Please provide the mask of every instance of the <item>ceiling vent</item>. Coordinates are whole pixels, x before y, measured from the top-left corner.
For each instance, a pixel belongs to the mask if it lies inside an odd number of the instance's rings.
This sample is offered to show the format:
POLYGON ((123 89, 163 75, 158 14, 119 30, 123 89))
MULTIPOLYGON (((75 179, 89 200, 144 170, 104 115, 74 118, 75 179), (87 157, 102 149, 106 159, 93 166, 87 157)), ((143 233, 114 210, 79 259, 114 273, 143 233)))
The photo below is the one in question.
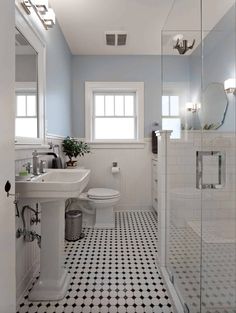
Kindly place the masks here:
POLYGON ((110 46, 115 46, 116 44, 116 35, 114 34, 106 34, 106 44, 110 46))
POLYGON ((127 37, 127 33, 119 31, 109 31, 111 32, 106 32, 105 35, 106 45, 111 46, 124 46, 126 45, 127 37))
POLYGON ((118 34, 117 37, 117 45, 120 46, 126 45, 127 34, 118 34))

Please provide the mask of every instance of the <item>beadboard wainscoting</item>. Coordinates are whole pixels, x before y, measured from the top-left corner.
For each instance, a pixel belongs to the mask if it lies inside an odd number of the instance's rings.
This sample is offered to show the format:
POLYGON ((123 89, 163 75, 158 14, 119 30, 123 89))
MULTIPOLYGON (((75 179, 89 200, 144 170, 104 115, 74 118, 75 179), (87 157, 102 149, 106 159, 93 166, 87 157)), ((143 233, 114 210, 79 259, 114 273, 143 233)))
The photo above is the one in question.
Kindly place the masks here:
POLYGON ((91 169, 91 174, 88 188, 95 187, 102 187, 116 189, 120 191, 121 195, 120 201, 116 209, 117 210, 136 210, 145 209, 150 210, 152 206, 152 198, 151 175, 152 164, 151 163, 152 157, 151 146, 151 142, 149 138, 146 138, 143 143, 121 144, 91 144, 91 153, 79 159, 79 166, 91 169), (112 162, 117 162, 120 169, 120 173, 112 173, 112 162))
MULTIPOLYGON (((39 264, 40 251, 36 241, 30 242, 25 242, 22 236, 16 240, 16 289, 17 303, 19 303, 24 292, 32 280, 34 273, 38 270, 39 264)), ((17 176, 22 166, 28 162, 32 162, 32 154, 33 150, 46 151, 53 151, 49 150, 49 146, 47 144, 42 146, 38 145, 32 146, 17 145, 15 149, 15 172, 17 176)), ((33 216, 30 212, 26 210, 25 214, 26 220, 26 229, 34 231, 40 234, 41 232, 41 228, 40 224, 36 225, 30 225, 30 221, 33 216)), ((55 136, 48 136, 46 142, 60 145, 61 150, 61 146, 62 138, 55 136)), ((22 218, 16 217, 16 230, 23 227, 22 222, 22 218)), ((51 156, 42 156, 41 158, 50 162, 51 160, 51 156)), ((19 210, 21 214, 22 206, 28 204, 19 202, 19 210)), ((36 208, 36 204, 29 203, 31 207, 36 208)), ((64 154, 60 153, 61 157, 64 154)))

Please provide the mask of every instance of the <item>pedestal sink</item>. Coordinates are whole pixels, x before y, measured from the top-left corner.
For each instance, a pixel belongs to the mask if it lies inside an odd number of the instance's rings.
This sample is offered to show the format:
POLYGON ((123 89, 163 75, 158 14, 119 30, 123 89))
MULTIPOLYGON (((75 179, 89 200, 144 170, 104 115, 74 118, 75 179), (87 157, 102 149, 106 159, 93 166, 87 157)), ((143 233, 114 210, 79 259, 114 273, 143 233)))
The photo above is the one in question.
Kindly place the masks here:
POLYGON ((64 297, 69 285, 70 277, 64 266, 64 238, 65 226, 64 222, 65 214, 65 201, 69 198, 76 198, 84 189, 88 183, 90 174, 90 170, 84 169, 48 169, 46 173, 39 176, 35 176, 26 181, 16 181, 16 191, 24 202, 39 202, 41 206, 41 238, 40 265, 40 276, 38 281, 34 286, 29 296, 30 301, 60 300, 64 297))

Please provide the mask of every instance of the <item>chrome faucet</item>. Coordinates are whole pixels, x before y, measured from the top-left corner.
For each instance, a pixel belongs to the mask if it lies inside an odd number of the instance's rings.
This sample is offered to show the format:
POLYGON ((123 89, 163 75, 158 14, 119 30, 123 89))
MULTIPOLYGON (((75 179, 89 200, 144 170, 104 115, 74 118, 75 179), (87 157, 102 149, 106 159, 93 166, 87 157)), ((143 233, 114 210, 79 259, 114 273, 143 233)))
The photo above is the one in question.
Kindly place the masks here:
POLYGON ((39 156, 42 155, 51 155, 55 157, 56 158, 58 158, 58 155, 56 153, 52 152, 39 152, 36 150, 34 150, 33 154, 32 152, 33 158, 33 175, 38 175, 40 174, 39 169, 39 156))

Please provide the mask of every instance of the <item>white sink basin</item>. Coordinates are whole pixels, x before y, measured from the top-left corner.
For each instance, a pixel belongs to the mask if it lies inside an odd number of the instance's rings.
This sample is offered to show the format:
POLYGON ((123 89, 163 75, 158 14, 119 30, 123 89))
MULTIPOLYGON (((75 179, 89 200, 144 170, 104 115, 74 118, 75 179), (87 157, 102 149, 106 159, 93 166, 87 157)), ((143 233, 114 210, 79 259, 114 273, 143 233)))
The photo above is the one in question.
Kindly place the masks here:
POLYGON ((46 301, 51 300, 58 301, 64 297, 68 289, 70 281, 70 276, 64 266, 64 244, 65 222, 65 199, 78 197, 88 183, 90 175, 90 170, 84 169, 49 169, 45 174, 35 177, 31 177, 26 181, 16 181, 16 191, 21 199, 27 204, 34 202, 39 202, 41 207, 41 240, 40 263, 40 275, 38 280, 29 294, 29 299, 33 301, 46 301))
POLYGON ((58 199, 77 198, 87 185, 89 180, 90 174, 90 170, 86 169, 47 169, 47 173, 43 174, 39 176, 34 176, 24 181, 16 181, 16 191, 21 199, 34 199, 38 202, 47 201, 58 199))

